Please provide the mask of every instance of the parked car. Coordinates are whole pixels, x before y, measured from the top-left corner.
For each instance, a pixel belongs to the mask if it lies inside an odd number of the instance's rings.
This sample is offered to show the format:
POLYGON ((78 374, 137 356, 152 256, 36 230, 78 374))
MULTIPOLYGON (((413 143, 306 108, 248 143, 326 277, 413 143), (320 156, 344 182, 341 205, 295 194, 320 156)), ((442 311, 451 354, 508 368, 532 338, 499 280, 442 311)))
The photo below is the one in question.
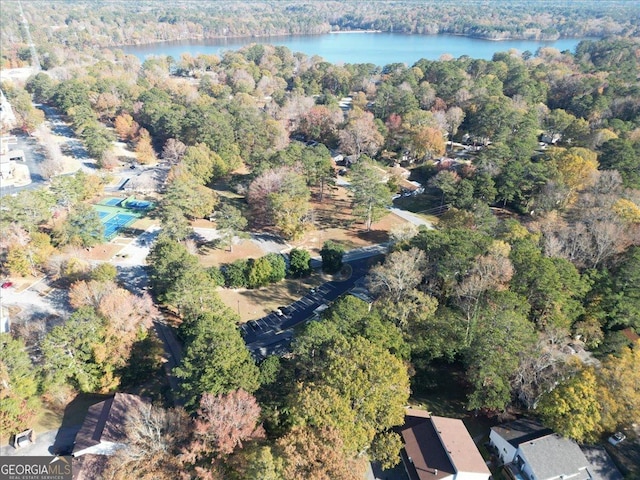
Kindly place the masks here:
POLYGON ((1 284, 1 288, 5 289, 9 288, 13 286, 13 282, 9 281, 6 281, 1 284))
POLYGON ((626 435, 620 432, 616 432, 616 433, 609 437, 608 442, 613 445, 617 445, 622 442, 626 439, 626 435))

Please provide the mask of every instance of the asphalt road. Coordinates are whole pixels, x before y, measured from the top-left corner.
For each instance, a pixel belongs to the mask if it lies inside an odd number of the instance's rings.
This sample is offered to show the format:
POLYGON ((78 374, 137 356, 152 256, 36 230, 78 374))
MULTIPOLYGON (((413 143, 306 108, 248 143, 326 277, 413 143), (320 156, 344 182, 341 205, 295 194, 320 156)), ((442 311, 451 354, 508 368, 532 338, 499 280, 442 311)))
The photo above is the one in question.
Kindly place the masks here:
POLYGON ((272 354, 281 354, 287 352, 294 335, 292 329, 313 317, 316 309, 321 306, 329 304, 356 286, 356 283, 366 275, 370 267, 379 260, 381 253, 381 247, 362 251, 353 252, 351 258, 347 258, 345 262, 352 267, 352 274, 347 280, 326 282, 292 304, 283 309, 284 316, 274 312, 260 319, 244 323, 240 328, 248 348, 256 358, 264 358, 272 354))

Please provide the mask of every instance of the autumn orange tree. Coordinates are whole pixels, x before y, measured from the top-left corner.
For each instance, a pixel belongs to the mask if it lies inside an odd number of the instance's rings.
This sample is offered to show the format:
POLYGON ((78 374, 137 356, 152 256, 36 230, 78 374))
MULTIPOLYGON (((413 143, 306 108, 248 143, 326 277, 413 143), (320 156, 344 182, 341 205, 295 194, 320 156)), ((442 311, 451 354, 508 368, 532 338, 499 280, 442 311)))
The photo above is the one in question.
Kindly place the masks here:
POLYGON ((138 138, 135 149, 137 160, 143 165, 156 163, 157 159, 155 152, 151 143, 151 138, 148 131, 142 127, 139 131, 138 138))
POLYGON ((243 447, 243 442, 264 437, 264 431, 259 422, 261 410, 254 396, 239 388, 226 394, 215 395, 208 393, 203 393, 193 424, 193 435, 192 440, 187 450, 192 454, 194 459, 198 459, 209 456, 220 457, 231 454, 235 449, 243 447))
POLYGON ((127 113, 122 113, 115 118, 114 125, 116 132, 120 138, 124 141, 131 141, 138 135, 139 125, 134 121, 132 116, 127 113))
POLYGON ((284 478, 291 480, 323 480, 327 479, 338 480, 360 480, 363 476, 365 467, 364 456, 356 459, 345 453, 343 439, 337 430, 328 427, 322 428, 296 427, 278 441, 277 446, 284 461, 284 478))

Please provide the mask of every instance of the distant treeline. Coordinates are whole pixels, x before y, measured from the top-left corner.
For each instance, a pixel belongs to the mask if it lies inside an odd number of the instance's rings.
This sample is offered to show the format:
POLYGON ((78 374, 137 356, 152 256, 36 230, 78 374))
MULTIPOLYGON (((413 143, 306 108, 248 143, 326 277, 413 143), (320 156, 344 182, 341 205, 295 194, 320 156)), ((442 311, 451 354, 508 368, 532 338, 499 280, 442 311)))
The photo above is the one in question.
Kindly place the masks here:
MULTIPOLYGON (((206 3, 186 1, 168 4, 147 1, 131 2, 112 2, 78 1, 56 2, 33 1, 23 3, 24 14, 29 23, 34 42, 46 53, 57 46, 82 50, 90 48, 186 39, 287 35, 292 34, 317 34, 345 30, 374 30, 412 34, 431 34, 446 33, 492 39, 554 40, 561 37, 638 36, 640 25, 640 8, 637 3, 624 1, 559 3, 555 2, 415 2, 411 1, 391 2, 214 2, 206 3)), ((22 21, 17 3, 10 2, 3 6, 3 15, 0 22, 2 65, 6 67, 19 66, 29 58, 22 21)))

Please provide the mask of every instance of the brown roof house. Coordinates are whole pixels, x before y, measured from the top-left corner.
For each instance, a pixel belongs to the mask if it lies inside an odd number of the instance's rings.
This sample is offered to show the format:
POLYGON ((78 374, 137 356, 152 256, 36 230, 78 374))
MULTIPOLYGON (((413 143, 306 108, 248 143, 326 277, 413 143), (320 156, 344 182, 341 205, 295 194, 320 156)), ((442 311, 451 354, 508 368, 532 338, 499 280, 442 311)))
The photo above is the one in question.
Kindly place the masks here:
POLYGON ((110 455, 126 445, 126 436, 124 430, 124 424, 130 412, 138 411, 148 403, 139 396, 123 393, 117 393, 112 397, 90 407, 81 428, 77 434, 72 454, 75 458, 87 454, 110 455))
POLYGON ((402 455, 403 462, 408 475, 411 480, 488 480, 491 474, 486 464, 469 433, 461 420, 450 418, 432 416, 426 411, 414 409, 407 409, 404 426, 399 430, 405 445, 402 455))

